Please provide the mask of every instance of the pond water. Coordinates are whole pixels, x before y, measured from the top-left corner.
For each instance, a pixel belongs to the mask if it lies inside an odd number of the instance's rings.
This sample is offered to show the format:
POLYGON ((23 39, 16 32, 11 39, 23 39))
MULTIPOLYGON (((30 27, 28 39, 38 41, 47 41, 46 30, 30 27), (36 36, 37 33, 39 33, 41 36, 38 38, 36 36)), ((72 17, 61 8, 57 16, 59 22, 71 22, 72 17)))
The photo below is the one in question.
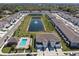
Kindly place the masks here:
POLYGON ((44 31, 44 27, 41 20, 41 17, 32 17, 29 27, 28 31, 33 32, 44 31))

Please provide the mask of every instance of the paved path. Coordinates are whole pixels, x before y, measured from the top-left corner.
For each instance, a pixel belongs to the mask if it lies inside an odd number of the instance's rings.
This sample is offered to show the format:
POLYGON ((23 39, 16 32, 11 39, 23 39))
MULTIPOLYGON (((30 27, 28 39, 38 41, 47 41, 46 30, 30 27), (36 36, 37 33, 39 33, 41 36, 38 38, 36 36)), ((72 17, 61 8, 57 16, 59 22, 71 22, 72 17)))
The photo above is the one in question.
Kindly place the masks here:
POLYGON ((0 49, 0 53, 2 53, 2 51, 3 47, 7 44, 7 40, 2 46, 0 49))
POLYGON ((37 50, 37 56, 43 56, 43 51, 37 50))

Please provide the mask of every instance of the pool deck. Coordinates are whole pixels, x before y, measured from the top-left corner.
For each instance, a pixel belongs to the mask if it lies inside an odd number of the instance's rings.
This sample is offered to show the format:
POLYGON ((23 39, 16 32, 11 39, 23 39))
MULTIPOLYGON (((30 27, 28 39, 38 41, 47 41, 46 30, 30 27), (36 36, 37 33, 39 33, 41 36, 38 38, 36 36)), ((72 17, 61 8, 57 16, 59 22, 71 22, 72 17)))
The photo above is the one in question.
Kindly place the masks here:
POLYGON ((21 37, 19 40, 18 45, 17 43, 16 49, 22 48, 20 49, 25 48, 25 49, 29 48, 30 42, 30 38, 28 37, 21 37), (20 44, 23 38, 26 38, 27 39, 26 43, 27 42, 25 46, 20 47, 20 44))

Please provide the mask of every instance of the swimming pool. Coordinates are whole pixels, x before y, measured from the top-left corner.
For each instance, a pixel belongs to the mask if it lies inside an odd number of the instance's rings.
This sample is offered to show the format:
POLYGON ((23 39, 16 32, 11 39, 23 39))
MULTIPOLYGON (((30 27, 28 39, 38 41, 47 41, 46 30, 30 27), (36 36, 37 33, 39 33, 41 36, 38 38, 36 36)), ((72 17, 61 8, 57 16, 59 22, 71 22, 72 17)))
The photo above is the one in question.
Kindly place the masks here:
POLYGON ((30 44, 30 38, 28 37, 21 37, 19 40, 17 46, 16 44, 16 49, 22 48, 21 49, 23 48, 28 49, 30 44))
POLYGON ((26 38, 22 38, 22 39, 20 43, 20 47, 22 47, 26 45, 27 39, 26 38))

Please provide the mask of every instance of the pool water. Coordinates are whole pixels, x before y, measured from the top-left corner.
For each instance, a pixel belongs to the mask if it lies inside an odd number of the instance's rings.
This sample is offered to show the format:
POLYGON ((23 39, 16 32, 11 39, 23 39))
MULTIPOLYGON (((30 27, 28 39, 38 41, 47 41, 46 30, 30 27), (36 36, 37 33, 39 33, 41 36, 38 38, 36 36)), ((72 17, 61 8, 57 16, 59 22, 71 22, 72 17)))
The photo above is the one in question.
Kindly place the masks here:
POLYGON ((32 32, 43 31, 44 31, 44 29, 43 25, 41 21, 41 18, 39 17, 32 17, 32 19, 30 23, 28 31, 32 32))
POLYGON ((27 41, 27 39, 23 38, 20 43, 20 47, 25 46, 27 41))

